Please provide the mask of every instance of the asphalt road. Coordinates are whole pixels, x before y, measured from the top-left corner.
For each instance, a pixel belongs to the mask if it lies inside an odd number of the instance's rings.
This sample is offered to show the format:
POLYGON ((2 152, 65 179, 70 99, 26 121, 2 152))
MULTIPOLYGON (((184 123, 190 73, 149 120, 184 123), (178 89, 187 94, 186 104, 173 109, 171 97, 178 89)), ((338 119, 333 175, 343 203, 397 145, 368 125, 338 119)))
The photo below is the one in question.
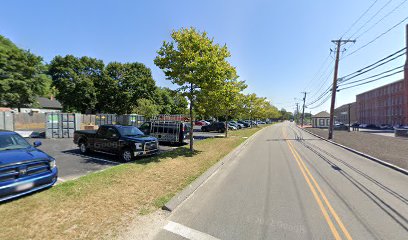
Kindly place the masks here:
POLYGON ((156 239, 367 239, 408 239, 408 176, 390 169, 317 138, 298 129, 292 124, 287 122, 271 126, 263 130, 245 146, 236 158, 228 162, 171 214, 162 230, 156 235, 156 239))

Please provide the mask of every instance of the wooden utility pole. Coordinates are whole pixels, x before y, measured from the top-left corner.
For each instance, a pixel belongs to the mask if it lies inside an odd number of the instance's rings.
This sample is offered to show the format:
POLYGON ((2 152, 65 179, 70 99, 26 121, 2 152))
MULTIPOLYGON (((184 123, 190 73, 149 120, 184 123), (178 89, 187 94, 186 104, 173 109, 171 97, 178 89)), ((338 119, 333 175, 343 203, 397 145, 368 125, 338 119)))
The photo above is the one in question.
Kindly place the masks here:
POLYGON ((330 113, 329 132, 328 139, 332 139, 333 138, 334 118, 334 113, 335 101, 337 89, 337 83, 338 71, 339 61, 340 49, 342 44, 350 42, 354 43, 357 41, 355 40, 344 40, 340 39, 338 40, 332 40, 332 42, 336 44, 336 56, 334 72, 333 80, 332 93, 331 104, 330 109, 330 113))
POLYGON ((351 104, 348 104, 348 132, 350 132, 351 124, 351 115, 350 117, 351 109, 351 104))
POLYGON ((301 127, 303 127, 304 121, 304 116, 305 104, 307 93, 308 92, 301 92, 304 93, 303 102, 302 112, 301 121, 301 127))
POLYGON ((296 103, 296 115, 295 122, 298 123, 299 117, 299 103, 296 103))

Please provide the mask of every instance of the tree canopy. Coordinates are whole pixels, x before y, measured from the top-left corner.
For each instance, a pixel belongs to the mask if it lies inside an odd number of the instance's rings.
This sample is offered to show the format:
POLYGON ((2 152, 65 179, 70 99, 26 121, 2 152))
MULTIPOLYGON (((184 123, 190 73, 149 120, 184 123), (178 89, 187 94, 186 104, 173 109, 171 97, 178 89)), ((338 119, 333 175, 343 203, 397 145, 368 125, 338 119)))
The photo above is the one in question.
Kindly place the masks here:
POLYGON ((46 74, 46 68, 41 57, 35 55, 28 51, 20 49, 16 45, 6 38, 0 35, 0 104, 10 107, 15 107, 20 108, 35 105, 37 96, 43 96, 47 94, 50 88, 50 79, 46 74))
MULTIPOLYGON (((217 90, 225 80, 230 78, 235 75, 235 69, 226 59, 231 56, 225 44, 221 46, 208 37, 206 32, 200 32, 194 28, 183 28, 177 31, 172 31, 171 36, 172 40, 170 42, 164 41, 162 46, 157 52, 157 56, 154 61, 156 65, 164 71, 166 78, 179 86, 179 91, 185 94, 189 100, 190 106, 190 120, 192 126, 193 124, 193 112, 196 98, 200 91, 206 91, 217 90)), ((193 151, 193 131, 191 127, 190 134, 190 150, 193 151)))

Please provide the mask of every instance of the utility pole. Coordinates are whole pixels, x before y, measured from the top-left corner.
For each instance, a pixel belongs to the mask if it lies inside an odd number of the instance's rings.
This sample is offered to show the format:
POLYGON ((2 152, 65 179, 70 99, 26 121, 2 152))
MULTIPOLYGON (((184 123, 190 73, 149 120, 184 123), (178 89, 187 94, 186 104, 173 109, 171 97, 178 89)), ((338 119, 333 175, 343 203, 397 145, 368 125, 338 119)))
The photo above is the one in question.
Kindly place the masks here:
POLYGON ((330 109, 330 113, 329 132, 328 139, 332 139, 333 138, 334 118, 334 113, 335 101, 337 89, 338 68, 339 64, 339 58, 341 45, 347 43, 351 42, 355 44, 356 40, 344 40, 340 39, 338 40, 332 40, 332 42, 336 44, 336 56, 334 72, 333 80, 332 93, 331 104, 330 109))
POLYGON ((298 123, 299 115, 299 103, 296 103, 296 117, 295 122, 298 123))
POLYGON ((348 104, 348 132, 350 132, 351 122, 351 115, 350 117, 351 109, 351 104, 348 104))
POLYGON ((301 121, 301 127, 303 127, 304 121, 304 116, 305 104, 307 93, 308 92, 301 92, 304 93, 303 102, 302 112, 301 121))

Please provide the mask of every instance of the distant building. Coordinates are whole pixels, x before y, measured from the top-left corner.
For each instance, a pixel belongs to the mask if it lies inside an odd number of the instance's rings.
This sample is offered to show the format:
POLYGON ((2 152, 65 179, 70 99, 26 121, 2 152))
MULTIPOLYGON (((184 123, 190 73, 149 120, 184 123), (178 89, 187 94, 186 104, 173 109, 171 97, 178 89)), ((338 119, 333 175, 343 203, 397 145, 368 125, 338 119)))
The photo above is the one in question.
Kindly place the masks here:
POLYGON ((385 124, 394 125, 407 123, 407 113, 406 109, 407 101, 406 80, 400 80, 357 95, 358 121, 365 124, 373 124, 378 125, 385 124))
POLYGON ((327 112, 325 110, 314 115, 312 115, 312 127, 315 128, 328 128, 330 119, 330 114, 327 112))
MULTIPOLYGON (((366 124, 372 124, 379 125, 383 124, 396 125, 400 124, 403 125, 408 125, 408 50, 404 70, 404 79, 391 83, 357 95, 356 99, 358 116, 358 122, 366 124)), ((406 44, 408 47, 408 25, 406 25, 406 44)))
MULTIPOLYGON (((41 113, 54 112, 58 112, 62 111, 62 106, 60 102, 52 97, 49 99, 50 98, 41 97, 37 97, 36 101, 37 101, 38 108, 30 107, 20 108, 20 111, 24 113, 41 113)), ((14 112, 18 112, 18 109, 16 108, 12 108, 13 113, 14 112)))
POLYGON ((336 118, 337 121, 346 124, 348 124, 349 120, 349 104, 350 106, 350 121, 351 123, 358 122, 357 113, 357 106, 356 102, 352 102, 354 103, 345 104, 339 107, 334 110, 334 114, 336 118))

